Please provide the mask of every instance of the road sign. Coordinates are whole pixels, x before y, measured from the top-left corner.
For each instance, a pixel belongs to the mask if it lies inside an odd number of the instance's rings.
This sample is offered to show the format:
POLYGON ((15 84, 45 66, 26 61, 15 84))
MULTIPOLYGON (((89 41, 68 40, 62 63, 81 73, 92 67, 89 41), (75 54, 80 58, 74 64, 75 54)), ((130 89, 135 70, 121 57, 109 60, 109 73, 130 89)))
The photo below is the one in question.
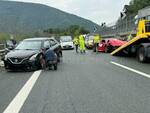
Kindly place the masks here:
POLYGON ((97 27, 95 25, 94 28, 94 34, 97 30, 97 27))
POLYGON ((124 19, 126 17, 126 13, 125 12, 121 12, 121 19, 124 19))

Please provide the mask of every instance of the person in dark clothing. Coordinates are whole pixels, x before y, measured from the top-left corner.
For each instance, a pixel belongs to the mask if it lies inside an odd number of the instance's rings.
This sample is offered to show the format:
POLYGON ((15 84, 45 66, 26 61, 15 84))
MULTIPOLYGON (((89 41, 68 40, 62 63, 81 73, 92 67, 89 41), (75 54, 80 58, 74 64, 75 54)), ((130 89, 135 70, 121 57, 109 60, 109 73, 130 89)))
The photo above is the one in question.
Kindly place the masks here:
POLYGON ((56 53, 52 50, 48 50, 46 51, 44 57, 45 55, 45 60, 46 64, 49 68, 50 70, 52 66, 54 66, 54 70, 57 70, 57 57, 56 53))
POLYGON ((57 60, 57 56, 53 50, 49 50, 45 52, 45 60, 48 61, 52 61, 57 60))
POLYGON ((78 37, 75 37, 73 41, 76 49, 76 53, 78 53, 79 41, 78 37))

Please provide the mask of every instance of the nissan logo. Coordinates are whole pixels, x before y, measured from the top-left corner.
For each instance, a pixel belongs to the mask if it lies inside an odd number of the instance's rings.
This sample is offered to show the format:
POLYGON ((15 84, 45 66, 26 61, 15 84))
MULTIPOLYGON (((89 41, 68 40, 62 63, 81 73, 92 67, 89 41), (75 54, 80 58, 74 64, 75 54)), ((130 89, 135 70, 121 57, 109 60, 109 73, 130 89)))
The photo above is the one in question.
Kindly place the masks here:
POLYGON ((15 59, 16 64, 18 61, 18 59, 15 59))

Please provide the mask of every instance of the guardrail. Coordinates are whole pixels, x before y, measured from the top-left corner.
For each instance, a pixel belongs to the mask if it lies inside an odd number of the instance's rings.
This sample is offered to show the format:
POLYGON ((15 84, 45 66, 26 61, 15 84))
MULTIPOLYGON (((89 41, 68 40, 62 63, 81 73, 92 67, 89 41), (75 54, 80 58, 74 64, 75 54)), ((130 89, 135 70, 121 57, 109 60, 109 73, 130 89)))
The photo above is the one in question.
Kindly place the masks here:
POLYGON ((122 37, 126 37, 130 34, 134 34, 135 36, 136 31, 135 33, 136 29, 137 25, 136 26, 136 21, 134 17, 134 15, 130 15, 132 16, 126 18, 122 20, 122 19, 117 20, 114 24, 109 26, 110 25, 103 26, 103 28, 101 28, 100 33, 103 38, 114 37, 118 36, 122 37))
POLYGON ((3 61, 1 61, 2 56, 4 55, 5 49, 5 44, 0 44, 0 67, 4 67, 4 65, 3 61))
POLYGON ((4 56, 5 48, 4 50, 5 46, 4 44, 0 44, 0 58, 3 54, 4 56))

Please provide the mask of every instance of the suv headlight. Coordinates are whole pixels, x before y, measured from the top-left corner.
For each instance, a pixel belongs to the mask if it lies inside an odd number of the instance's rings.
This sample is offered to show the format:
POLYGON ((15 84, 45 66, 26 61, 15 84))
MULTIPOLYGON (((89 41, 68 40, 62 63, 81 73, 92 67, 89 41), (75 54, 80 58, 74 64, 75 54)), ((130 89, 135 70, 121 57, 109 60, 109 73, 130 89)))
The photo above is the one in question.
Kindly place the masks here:
POLYGON ((37 54, 34 55, 29 58, 30 61, 34 61, 36 59, 37 55, 37 54))

